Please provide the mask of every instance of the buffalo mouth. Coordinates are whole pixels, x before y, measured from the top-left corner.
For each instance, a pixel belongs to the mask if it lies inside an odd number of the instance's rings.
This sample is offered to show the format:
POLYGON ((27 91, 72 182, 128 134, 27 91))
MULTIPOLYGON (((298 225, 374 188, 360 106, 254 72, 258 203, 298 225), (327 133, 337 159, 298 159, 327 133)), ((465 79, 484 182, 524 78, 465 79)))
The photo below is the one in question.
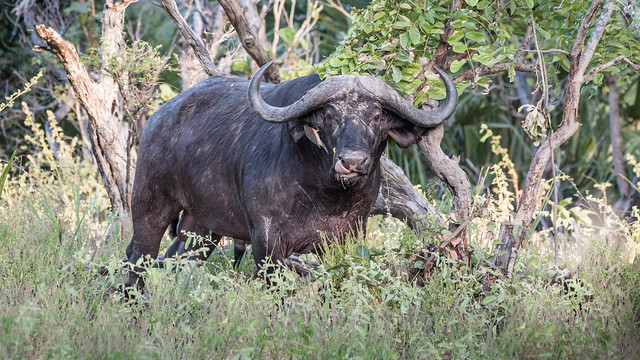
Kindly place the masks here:
POLYGON ((351 170, 345 167, 341 160, 338 160, 335 164, 333 169, 335 173, 335 177, 337 181, 341 184, 343 188, 351 187, 357 184, 359 181, 365 177, 366 173, 364 170, 351 170))

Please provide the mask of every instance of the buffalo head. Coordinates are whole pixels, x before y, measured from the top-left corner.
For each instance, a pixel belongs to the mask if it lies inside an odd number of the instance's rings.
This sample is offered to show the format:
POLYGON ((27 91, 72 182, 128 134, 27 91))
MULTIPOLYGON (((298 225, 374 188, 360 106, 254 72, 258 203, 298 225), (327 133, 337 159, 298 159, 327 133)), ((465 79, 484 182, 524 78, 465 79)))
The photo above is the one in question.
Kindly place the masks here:
POLYGON ((273 63, 271 62, 262 67, 251 79, 248 92, 249 105, 265 121, 276 123, 289 123, 289 130, 296 142, 305 136, 328 155, 327 169, 342 187, 353 187, 365 182, 377 168, 379 159, 390 136, 400 147, 405 148, 416 142, 426 129, 438 126, 452 115, 457 105, 457 92, 452 79, 439 69, 435 68, 445 84, 446 90, 446 98, 438 109, 431 111, 426 111, 415 108, 411 101, 403 98, 394 90, 378 78, 361 76, 340 76, 330 77, 308 92, 296 102, 286 107, 275 107, 266 103, 261 96, 259 89, 264 72, 273 63))

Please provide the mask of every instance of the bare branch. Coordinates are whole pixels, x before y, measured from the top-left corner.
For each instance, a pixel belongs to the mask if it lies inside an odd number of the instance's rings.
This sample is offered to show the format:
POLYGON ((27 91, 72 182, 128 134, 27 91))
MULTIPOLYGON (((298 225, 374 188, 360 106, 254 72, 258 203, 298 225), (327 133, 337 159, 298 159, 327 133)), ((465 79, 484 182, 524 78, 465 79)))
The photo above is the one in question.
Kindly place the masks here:
POLYGON ((598 66, 589 71, 589 73, 584 76, 583 81, 586 82, 592 79, 598 73, 611 66, 612 66, 621 61, 623 61, 630 65, 630 66, 637 71, 640 71, 640 66, 635 64, 624 55, 620 55, 606 63, 598 66))
MULTIPOLYGON (((56 30, 41 24, 35 27, 37 33, 47 44, 49 48, 58 58, 66 71, 68 79, 80 103, 89 115, 89 138, 91 142, 91 147, 108 193, 113 211, 119 213, 123 227, 129 230, 131 226, 130 210, 130 190, 132 185, 129 171, 135 169, 136 153, 127 154, 126 138, 123 137, 120 119, 116 115, 116 110, 118 106, 117 86, 112 78, 104 71, 98 83, 92 81, 86 69, 80 61, 75 45, 64 39, 56 30)), ((108 1, 105 5, 103 25, 103 33, 110 44, 103 43, 103 54, 109 51, 104 49, 114 49, 120 46, 121 35, 125 4, 131 3, 131 1, 116 3, 108 1)))
POLYGON ((160 5, 169 15, 177 26, 180 33, 192 49, 207 75, 212 76, 224 76, 216 67, 213 63, 209 55, 201 38, 199 38, 189 26, 180 13, 174 0, 162 0, 162 4, 160 5))
POLYGON ((594 0, 587 12, 584 19, 581 24, 577 32, 576 37, 574 42, 574 46, 571 52, 573 58, 577 58, 580 54, 582 50, 585 39, 588 31, 592 24, 595 19, 596 14, 602 6, 603 0, 594 0))
MULTIPOLYGON (((608 23, 613 11, 614 4, 617 0, 607 0, 603 8, 600 16, 597 20, 585 47, 580 56, 578 71, 579 76, 582 77, 586 70, 589 64, 597 46, 604 32, 607 23, 608 23)), ((584 82, 583 77, 581 82, 584 82)))
POLYGON ((515 62, 517 63, 503 63, 495 65, 491 67, 484 66, 466 71, 459 75, 454 78, 454 82, 464 81, 468 81, 473 79, 477 76, 492 74, 508 71, 509 65, 513 64, 515 69, 515 70, 525 72, 535 72, 537 69, 537 64, 525 64, 515 62))
POLYGON ((377 198, 371 213, 385 215, 389 213, 394 217, 401 220, 406 221, 410 228, 416 230, 429 228, 430 222, 433 218, 440 226, 445 227, 445 222, 437 211, 414 187, 400 167, 383 154, 380 160, 380 167, 382 175, 382 179, 377 198))
POLYGON ((350 20, 354 20, 350 13, 345 10, 340 0, 326 0, 326 5, 337 10, 350 20))
MULTIPOLYGON (((440 145, 444 134, 444 127, 441 125, 433 129, 428 130, 420 139, 418 143, 421 152, 429 165, 444 182, 451 193, 453 198, 453 211, 458 221, 463 221, 467 219, 471 209, 471 186, 468 178, 465 172, 459 167, 459 157, 453 157, 451 158, 444 153, 440 145)), ((462 245, 463 249, 459 253, 462 257, 463 262, 468 261, 468 239, 465 229, 459 237, 463 238, 462 245)), ((451 220, 449 230, 454 231, 458 225, 451 220)))
MULTIPOLYGON (((36 26, 36 31, 41 38, 48 44, 48 50, 55 54, 61 62, 67 73, 67 76, 74 90, 79 96, 81 100, 96 92, 95 85, 91 79, 86 69, 81 62, 75 47, 72 43, 64 39, 57 31, 50 27, 41 24, 36 26)), ((87 104, 83 104, 89 113, 93 109, 87 108, 87 104)))
MULTIPOLYGON (((223 7, 230 21, 234 27, 241 41, 244 48, 256 62, 260 67, 272 60, 269 56, 266 51, 261 45, 255 32, 249 24, 243 14, 243 10, 235 0, 219 0, 220 5, 223 7)), ((269 82, 274 83, 278 83, 282 81, 279 75, 279 68, 276 66, 271 66, 267 71, 266 77, 269 82)))

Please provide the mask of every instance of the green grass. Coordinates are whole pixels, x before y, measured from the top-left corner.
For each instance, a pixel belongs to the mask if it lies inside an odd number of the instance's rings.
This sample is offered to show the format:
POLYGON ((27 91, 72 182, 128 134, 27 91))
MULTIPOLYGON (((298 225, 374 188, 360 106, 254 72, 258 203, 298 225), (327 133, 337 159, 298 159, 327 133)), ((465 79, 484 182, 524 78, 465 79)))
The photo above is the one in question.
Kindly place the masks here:
MULTIPOLYGON (((583 358, 635 358, 640 354, 640 268, 623 261, 626 241, 601 240, 587 230, 578 261, 567 244, 562 261, 574 271, 573 285, 567 292, 562 285, 549 282, 552 267, 550 242, 534 236, 521 252, 513 281, 495 284, 489 294, 482 291, 481 280, 485 270, 477 265, 470 270, 456 268, 443 258, 423 287, 418 287, 393 267, 406 261, 411 268, 416 259, 409 251, 419 240, 400 223, 377 217, 370 220, 368 237, 330 248, 319 270, 306 280, 287 273, 270 288, 253 276, 253 259, 246 257, 239 271, 234 273, 228 260, 233 254, 215 254, 205 267, 178 260, 168 269, 149 269, 146 276, 147 294, 128 304, 113 288, 122 280, 118 273, 107 277, 96 276, 95 269, 105 262, 115 270, 129 239, 119 233, 113 219, 104 215, 104 193, 76 192, 73 172, 67 178, 21 181, 10 178, 5 187, 5 198, 0 202, 0 358, 107 358, 326 359, 374 359, 475 358, 492 359, 534 358, 570 359, 583 358)), ((471 231, 471 243, 480 235, 471 231)))

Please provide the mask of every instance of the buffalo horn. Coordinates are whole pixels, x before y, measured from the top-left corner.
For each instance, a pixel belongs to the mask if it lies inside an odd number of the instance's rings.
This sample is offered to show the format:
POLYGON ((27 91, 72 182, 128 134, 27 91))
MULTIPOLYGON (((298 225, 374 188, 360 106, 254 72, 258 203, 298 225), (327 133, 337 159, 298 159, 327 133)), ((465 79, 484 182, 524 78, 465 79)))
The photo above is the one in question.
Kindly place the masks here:
POLYGON ((300 99, 291 105, 284 107, 275 107, 266 103, 260 94, 260 84, 265 72, 269 66, 273 65, 273 60, 260 68, 254 75, 249 83, 248 96, 248 100, 251 107, 263 120, 274 123, 284 123, 300 117, 324 105, 331 94, 337 90, 335 84, 327 84, 324 86, 318 86, 308 92, 300 99))
POLYGON ((441 124, 449 118, 455 111, 457 104, 457 90, 453 81, 444 71, 434 66, 435 71, 439 74, 445 85, 446 91, 446 97, 437 109, 429 111, 418 109, 414 107, 412 101, 406 99, 402 97, 394 90, 385 84, 382 86, 376 86, 377 90, 372 89, 373 86, 366 87, 377 99, 383 107, 395 113, 401 117, 421 127, 428 128, 432 128, 441 124))
POLYGON ((370 77, 361 77, 356 80, 354 78, 337 76, 326 80, 308 92, 296 102, 286 107, 275 107, 266 103, 260 94, 260 84, 266 70, 274 61, 270 61, 259 69, 254 75, 249 83, 248 100, 251 107, 263 120, 275 123, 284 123, 295 119, 323 106, 334 97, 344 93, 347 82, 358 82, 361 89, 367 92, 385 108, 395 113, 399 116, 421 127, 432 128, 441 124, 453 114, 457 105, 457 91, 453 80, 443 71, 436 67, 433 68, 440 76, 445 85, 446 91, 446 97, 437 110, 427 111, 415 108, 410 100, 404 98, 378 78, 370 77))

